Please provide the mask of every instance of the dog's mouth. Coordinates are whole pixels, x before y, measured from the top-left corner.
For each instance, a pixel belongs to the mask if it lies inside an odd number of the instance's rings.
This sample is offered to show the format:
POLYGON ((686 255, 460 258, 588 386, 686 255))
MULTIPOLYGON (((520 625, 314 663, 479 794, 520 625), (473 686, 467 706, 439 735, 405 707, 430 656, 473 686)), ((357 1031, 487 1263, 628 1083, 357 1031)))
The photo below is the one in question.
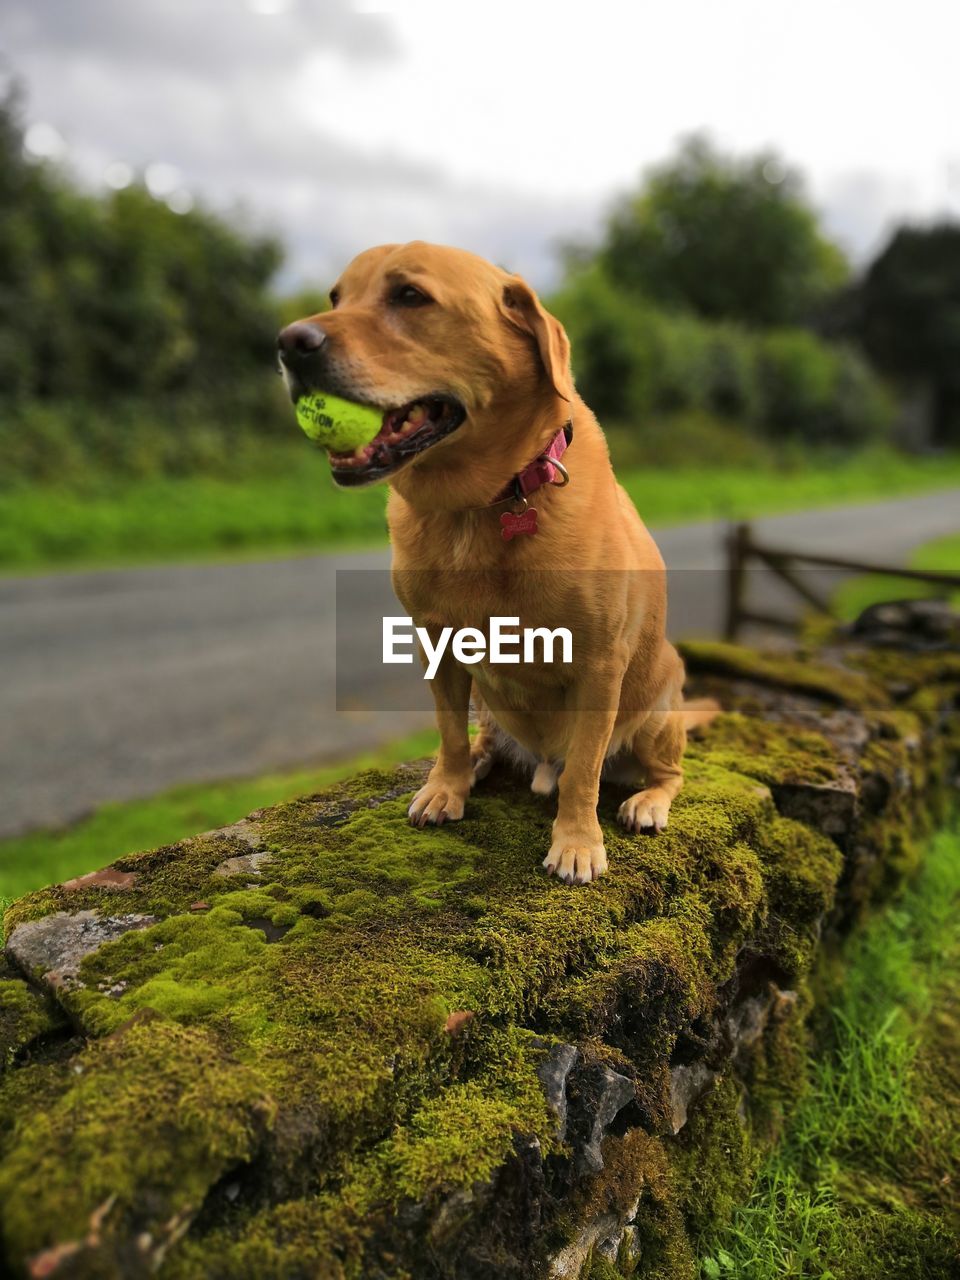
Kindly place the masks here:
POLYGON ((418 399, 384 413, 381 428, 373 440, 350 453, 328 452, 334 481, 342 486, 362 485, 381 479, 451 434, 461 426, 466 416, 465 407, 454 398, 440 393, 418 399))

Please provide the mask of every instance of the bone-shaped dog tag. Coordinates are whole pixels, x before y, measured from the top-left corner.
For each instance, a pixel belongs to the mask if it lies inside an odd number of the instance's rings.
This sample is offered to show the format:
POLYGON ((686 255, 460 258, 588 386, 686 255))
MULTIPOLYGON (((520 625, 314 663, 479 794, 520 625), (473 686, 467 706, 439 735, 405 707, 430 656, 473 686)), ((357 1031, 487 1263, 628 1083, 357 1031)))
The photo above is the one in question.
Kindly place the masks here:
POLYGON ((501 535, 505 541, 509 541, 516 536, 523 534, 533 535, 537 533, 537 512, 535 508, 530 507, 520 513, 505 512, 500 515, 501 535))

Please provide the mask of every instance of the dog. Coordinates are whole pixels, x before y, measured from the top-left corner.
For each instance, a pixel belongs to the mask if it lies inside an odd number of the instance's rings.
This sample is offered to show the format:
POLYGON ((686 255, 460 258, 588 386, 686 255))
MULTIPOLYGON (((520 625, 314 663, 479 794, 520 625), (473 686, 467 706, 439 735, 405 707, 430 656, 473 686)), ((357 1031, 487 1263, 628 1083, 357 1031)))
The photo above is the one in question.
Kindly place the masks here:
POLYGON ((387 481, 393 588, 408 613, 434 644, 443 627, 487 629, 491 616, 515 616, 526 626, 571 629, 574 644, 571 662, 462 663, 447 649, 431 684, 441 742, 437 759, 409 807, 409 820, 418 827, 461 819, 472 788, 500 757, 529 767, 535 794, 559 793, 551 843, 542 866, 568 884, 585 884, 607 872, 608 862, 596 809, 602 770, 637 789, 619 807, 618 820, 630 832, 660 833, 681 787, 687 724, 698 716, 683 704, 684 667, 666 632, 666 573, 659 550, 612 470, 604 434, 573 384, 568 335, 522 279, 469 252, 418 241, 369 249, 351 261, 330 294, 331 310, 289 324, 279 335, 280 366, 292 399, 316 389, 383 410, 383 424, 373 442, 351 454, 330 454, 333 479, 343 487, 387 481), (471 741, 468 725, 472 699, 479 728, 471 741))

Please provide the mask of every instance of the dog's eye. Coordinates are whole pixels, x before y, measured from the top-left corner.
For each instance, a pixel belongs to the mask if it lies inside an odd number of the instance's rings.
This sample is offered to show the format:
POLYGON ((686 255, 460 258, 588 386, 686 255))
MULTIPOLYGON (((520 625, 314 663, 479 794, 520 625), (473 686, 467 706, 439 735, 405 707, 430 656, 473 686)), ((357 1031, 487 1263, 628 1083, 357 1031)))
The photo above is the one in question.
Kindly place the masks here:
POLYGON ((339 289, 335 287, 329 292, 329 298, 332 308, 336 308, 340 299, 340 293, 339 289))
POLYGON ((391 293, 390 300, 392 304, 408 307, 418 307, 426 305, 434 301, 426 293, 412 285, 406 284, 395 287, 391 293))

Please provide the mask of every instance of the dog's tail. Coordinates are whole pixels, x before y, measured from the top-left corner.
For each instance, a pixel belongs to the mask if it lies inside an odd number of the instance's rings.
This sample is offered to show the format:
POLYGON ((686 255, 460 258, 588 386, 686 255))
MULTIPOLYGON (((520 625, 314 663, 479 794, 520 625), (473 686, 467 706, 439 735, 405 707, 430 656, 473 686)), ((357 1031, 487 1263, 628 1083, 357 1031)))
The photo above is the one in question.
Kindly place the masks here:
POLYGON ((683 701, 681 711, 685 727, 688 732, 704 728, 709 725, 722 710, 721 706, 716 699, 707 697, 683 701))

